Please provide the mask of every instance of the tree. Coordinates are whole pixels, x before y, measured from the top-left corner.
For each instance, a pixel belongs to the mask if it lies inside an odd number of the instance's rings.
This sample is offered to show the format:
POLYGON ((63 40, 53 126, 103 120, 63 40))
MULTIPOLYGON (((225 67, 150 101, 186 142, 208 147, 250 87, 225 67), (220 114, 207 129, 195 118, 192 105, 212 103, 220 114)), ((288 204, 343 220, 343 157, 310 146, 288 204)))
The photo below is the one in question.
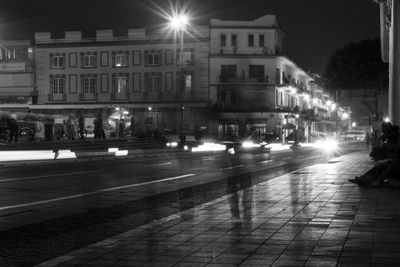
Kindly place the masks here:
POLYGON ((378 114, 384 113, 386 106, 384 101, 385 97, 382 93, 388 88, 388 64, 383 63, 381 59, 380 39, 368 39, 355 43, 351 43, 338 50, 334 51, 325 68, 320 82, 329 90, 335 93, 336 99, 341 105, 350 106, 352 110, 352 119, 364 125, 369 125, 374 120, 378 120, 378 114))
POLYGON ((380 46, 380 39, 374 39, 372 40, 368 39, 355 43, 351 43, 338 50, 334 51, 324 70, 323 77, 323 82, 326 87, 331 90, 341 89, 341 90, 364 89, 386 88, 388 84, 388 66, 381 61, 380 46))

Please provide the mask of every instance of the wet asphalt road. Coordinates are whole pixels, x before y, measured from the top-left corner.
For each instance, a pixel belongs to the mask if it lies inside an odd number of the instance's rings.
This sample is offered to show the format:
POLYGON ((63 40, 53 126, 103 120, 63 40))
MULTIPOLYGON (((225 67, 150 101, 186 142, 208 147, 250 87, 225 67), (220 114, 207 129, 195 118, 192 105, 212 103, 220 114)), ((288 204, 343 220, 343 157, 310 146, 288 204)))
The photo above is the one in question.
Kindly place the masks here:
MULTIPOLYGON (((294 151, 272 152, 270 156, 265 153, 244 153, 233 155, 227 155, 222 153, 208 154, 194 154, 186 153, 163 157, 140 159, 129 158, 113 160, 91 160, 8 167, 1 167, 0 174, 0 266, 30 266, 58 256, 131 229, 138 226, 212 200, 232 191, 232 184, 245 179, 248 186, 264 181, 312 164, 328 161, 330 156, 323 154, 319 150, 305 148, 294 151)), ((346 152, 362 148, 360 145, 346 146, 346 152)))

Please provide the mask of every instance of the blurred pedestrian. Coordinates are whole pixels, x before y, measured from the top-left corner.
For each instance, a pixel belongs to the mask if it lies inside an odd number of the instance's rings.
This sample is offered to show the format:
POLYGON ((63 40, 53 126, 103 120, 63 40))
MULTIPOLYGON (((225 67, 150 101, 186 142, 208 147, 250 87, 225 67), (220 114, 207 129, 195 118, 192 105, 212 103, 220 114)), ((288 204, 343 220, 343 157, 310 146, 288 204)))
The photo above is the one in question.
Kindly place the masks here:
POLYGON ((100 114, 99 113, 94 122, 94 129, 95 139, 105 139, 105 134, 104 130, 103 123, 102 115, 100 114))
POLYGON ((79 132, 79 134, 81 139, 84 139, 84 134, 85 120, 83 115, 81 113, 78 120, 79 132))
POLYGON ((10 136, 8 141, 10 144, 13 140, 16 144, 18 141, 18 125, 17 121, 16 116, 15 114, 11 114, 9 117, 8 115, 6 119, 7 125, 7 129, 9 130, 10 134, 10 136))
POLYGON ((75 128, 74 123, 72 119, 72 118, 69 117, 67 123, 67 134, 68 140, 75 140, 75 128))
POLYGON ((124 130, 125 126, 124 124, 124 120, 121 118, 119 121, 119 127, 118 125, 119 129, 119 137, 122 138, 124 137, 124 130))
POLYGON ((135 120, 133 116, 131 116, 131 122, 130 126, 131 136, 134 136, 135 128, 135 120))

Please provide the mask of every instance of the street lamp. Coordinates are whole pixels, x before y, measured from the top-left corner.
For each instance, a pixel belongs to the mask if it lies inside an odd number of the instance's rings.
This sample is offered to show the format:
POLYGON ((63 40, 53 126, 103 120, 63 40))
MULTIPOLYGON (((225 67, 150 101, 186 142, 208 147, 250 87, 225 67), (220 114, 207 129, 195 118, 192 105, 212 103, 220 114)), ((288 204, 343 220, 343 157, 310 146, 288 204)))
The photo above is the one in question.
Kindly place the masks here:
POLYGON ((180 43, 179 66, 180 64, 180 77, 181 103, 180 107, 181 117, 181 129, 179 138, 183 147, 185 142, 184 129, 184 108, 185 110, 184 103, 184 86, 185 86, 183 66, 183 54, 184 38, 184 34, 187 30, 189 23, 189 17, 185 14, 182 13, 169 17, 169 24, 170 28, 174 30, 176 35, 178 35, 180 43))

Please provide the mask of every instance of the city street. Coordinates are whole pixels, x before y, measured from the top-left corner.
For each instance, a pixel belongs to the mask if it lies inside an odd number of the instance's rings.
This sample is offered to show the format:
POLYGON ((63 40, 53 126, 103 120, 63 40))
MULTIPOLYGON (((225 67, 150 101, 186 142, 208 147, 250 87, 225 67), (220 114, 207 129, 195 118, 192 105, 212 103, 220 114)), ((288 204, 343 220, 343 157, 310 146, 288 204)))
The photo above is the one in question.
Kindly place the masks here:
POLYGON ((0 267, 113 267, 152 266, 157 267, 318 266, 400 266, 400 199, 398 195, 400 168, 400 0, 305 1, 275 0, 266 1, 250 0, 191 1, 187 0, 83 1, 69 0, 0 1, 0 189, 0 267))
MULTIPOLYGON (((238 182, 246 187, 268 180, 312 164, 328 162, 331 156, 325 154, 319 149, 305 148, 267 153, 244 152, 233 155, 222 153, 176 153, 163 156, 138 159, 129 157, 118 159, 98 159, 67 161, 55 163, 29 163, 23 168, 16 165, 5 166, 1 169, 0 190, 1 202, 0 213, 1 257, 5 264, 29 265, 47 260, 154 220, 168 216, 238 190, 234 185, 238 182)), ((362 144, 346 145, 346 153, 362 148, 362 144)))

